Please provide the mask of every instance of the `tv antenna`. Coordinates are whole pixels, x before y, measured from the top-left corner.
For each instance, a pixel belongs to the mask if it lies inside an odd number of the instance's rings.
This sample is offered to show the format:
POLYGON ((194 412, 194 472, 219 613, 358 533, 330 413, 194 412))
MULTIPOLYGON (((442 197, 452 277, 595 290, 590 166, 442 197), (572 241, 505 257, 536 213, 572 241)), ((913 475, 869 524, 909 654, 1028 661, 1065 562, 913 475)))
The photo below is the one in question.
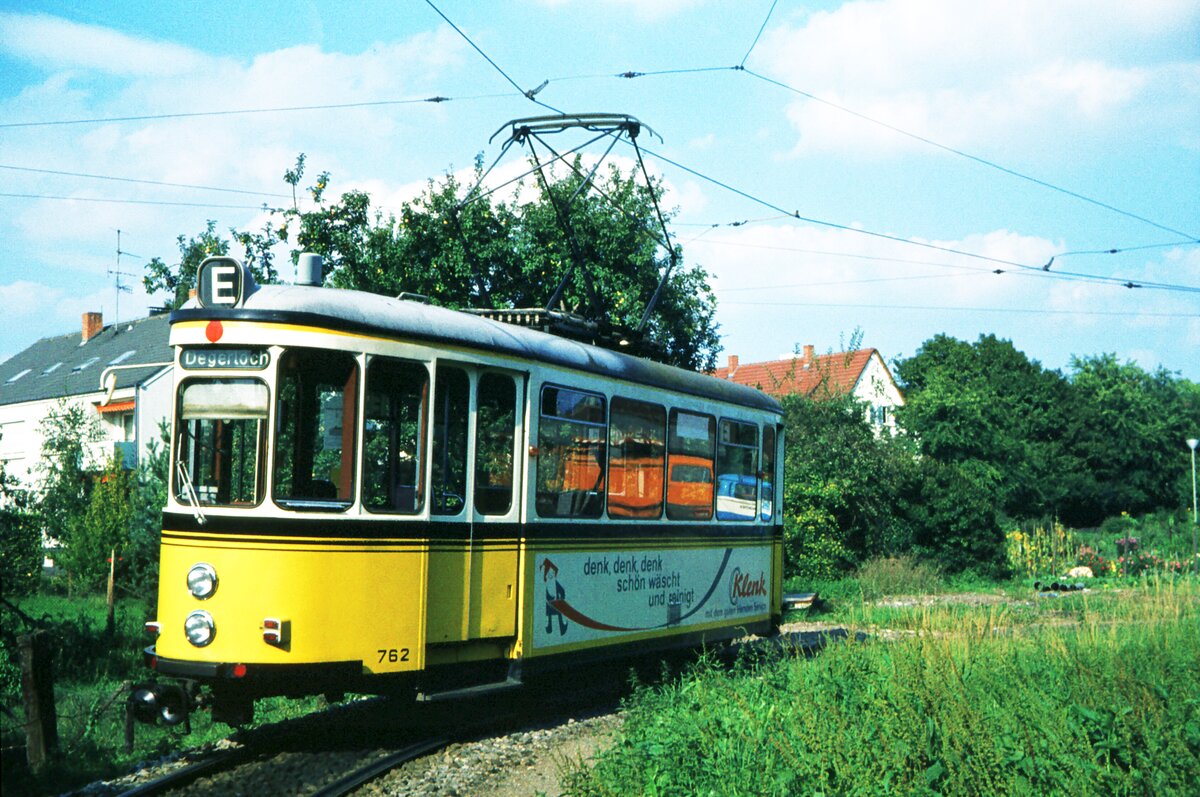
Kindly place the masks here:
POLYGON ((107 276, 114 276, 116 300, 114 311, 114 324, 120 322, 119 311, 119 301, 121 292, 132 293, 132 288, 122 283, 121 277, 136 277, 133 273, 121 271, 121 259, 123 255, 135 257, 141 257, 133 253, 126 252, 121 249, 121 229, 116 229, 117 240, 116 255, 116 264, 114 268, 107 271, 107 276))

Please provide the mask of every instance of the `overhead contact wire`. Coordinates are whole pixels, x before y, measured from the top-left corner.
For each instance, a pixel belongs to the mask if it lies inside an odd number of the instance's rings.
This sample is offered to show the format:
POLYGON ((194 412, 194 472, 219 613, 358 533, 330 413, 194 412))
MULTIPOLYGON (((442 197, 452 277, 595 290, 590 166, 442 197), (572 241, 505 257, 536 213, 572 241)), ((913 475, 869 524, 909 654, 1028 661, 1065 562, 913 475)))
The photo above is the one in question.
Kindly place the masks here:
POLYGON ((430 0, 426 0, 427 4, 482 57, 511 85, 528 99, 536 104, 558 113, 564 113, 559 109, 537 100, 535 95, 547 85, 548 81, 544 82, 535 89, 524 89, 515 81, 462 30, 430 0))
POLYGON ((1004 166, 995 162, 955 148, 898 127, 756 72, 741 66, 739 71, 763 81, 894 132, 1007 174, 1091 204, 1193 241, 1197 240, 1200 236, 1181 231, 1091 197, 1004 166))

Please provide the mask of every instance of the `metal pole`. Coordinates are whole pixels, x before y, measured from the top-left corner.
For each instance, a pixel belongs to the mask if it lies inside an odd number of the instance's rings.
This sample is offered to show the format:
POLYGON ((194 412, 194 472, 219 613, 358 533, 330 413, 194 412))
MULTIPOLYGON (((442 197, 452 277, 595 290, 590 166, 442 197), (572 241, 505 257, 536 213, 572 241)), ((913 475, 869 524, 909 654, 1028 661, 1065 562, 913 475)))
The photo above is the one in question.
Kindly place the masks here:
POLYGON ((1200 577, 1200 556, 1198 556, 1198 534, 1200 534, 1200 513, 1197 508, 1196 452, 1196 448, 1200 441, 1196 438, 1191 438, 1186 441, 1191 451, 1191 459, 1193 490, 1193 572, 1200 577))

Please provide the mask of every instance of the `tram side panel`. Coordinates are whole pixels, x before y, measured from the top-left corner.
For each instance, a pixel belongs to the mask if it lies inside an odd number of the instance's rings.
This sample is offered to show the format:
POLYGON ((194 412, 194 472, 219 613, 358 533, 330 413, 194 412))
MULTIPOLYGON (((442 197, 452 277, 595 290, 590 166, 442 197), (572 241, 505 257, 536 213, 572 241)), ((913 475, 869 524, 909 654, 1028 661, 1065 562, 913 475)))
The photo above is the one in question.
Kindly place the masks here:
MULTIPOLYGON (((547 383, 530 392, 530 456, 526 478, 527 534, 523 548, 521 646, 527 659, 589 652, 600 656, 608 646, 641 643, 653 647, 727 638, 746 631, 766 631, 777 613, 772 601, 779 593, 777 560, 779 549, 772 526, 759 523, 752 499, 743 513, 714 496, 712 472, 717 455, 715 414, 671 412, 671 446, 644 429, 619 429, 615 418, 622 399, 612 398, 613 413, 606 416, 603 405, 609 396, 547 383), (690 454, 696 448, 674 442, 690 430, 693 436, 709 440, 706 456, 690 454)), ((667 427, 666 412, 653 413, 636 401, 623 401, 627 416, 657 417, 655 424, 667 427)), ((754 473, 752 457, 741 470, 754 473)))

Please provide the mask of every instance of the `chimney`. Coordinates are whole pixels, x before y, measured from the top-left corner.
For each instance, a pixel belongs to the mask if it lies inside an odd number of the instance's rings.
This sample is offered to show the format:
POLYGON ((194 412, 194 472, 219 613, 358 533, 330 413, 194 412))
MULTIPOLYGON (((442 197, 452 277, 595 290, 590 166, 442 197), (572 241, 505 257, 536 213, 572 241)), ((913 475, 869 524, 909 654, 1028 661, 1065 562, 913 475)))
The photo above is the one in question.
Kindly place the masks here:
POLYGON ((728 355, 727 368, 728 372, 727 377, 732 378, 738 367, 739 361, 739 357, 736 355, 728 355))
POLYGON ((814 345, 804 345, 803 350, 802 365, 807 368, 812 364, 814 357, 814 345))
POLYGON ((86 312, 82 314, 82 334, 81 345, 97 335, 103 330, 103 317, 101 312, 86 312))

